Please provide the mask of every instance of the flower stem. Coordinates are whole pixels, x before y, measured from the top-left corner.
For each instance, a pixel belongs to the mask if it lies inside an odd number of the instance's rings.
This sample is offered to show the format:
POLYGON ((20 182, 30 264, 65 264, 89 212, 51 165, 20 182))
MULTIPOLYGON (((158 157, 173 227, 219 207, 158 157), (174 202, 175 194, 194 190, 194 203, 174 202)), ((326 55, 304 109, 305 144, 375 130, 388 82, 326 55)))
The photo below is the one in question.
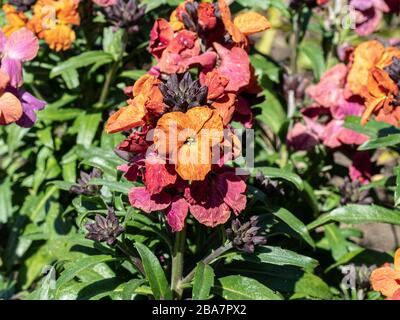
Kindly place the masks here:
POLYGON ((175 239, 174 250, 172 258, 171 286, 171 289, 174 293, 177 299, 181 299, 183 291, 183 287, 182 289, 181 284, 184 262, 184 254, 186 238, 186 228, 184 227, 180 232, 176 233, 175 239))
MULTIPOLYGON (((221 246, 215 250, 201 261, 207 265, 214 261, 217 258, 226 252, 233 248, 232 242, 229 242, 228 244, 221 246)), ((192 269, 192 271, 181 281, 181 285, 191 282, 193 278, 195 273, 196 267, 192 269)))
POLYGON ((118 69, 119 63, 119 61, 115 61, 107 72, 105 81, 103 86, 98 104, 99 107, 103 107, 107 99, 112 84, 114 80, 115 75, 118 69))
POLYGON ((129 259, 130 261, 141 274, 145 276, 145 273, 143 265, 140 259, 132 254, 129 249, 123 242, 119 241, 118 241, 116 245, 129 259))

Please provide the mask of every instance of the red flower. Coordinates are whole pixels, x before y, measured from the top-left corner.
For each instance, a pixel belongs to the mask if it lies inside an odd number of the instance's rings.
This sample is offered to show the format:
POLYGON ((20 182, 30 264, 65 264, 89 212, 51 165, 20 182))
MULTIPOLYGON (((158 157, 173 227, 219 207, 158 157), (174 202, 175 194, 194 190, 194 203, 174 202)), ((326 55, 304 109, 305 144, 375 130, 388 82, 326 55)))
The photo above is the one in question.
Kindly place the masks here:
POLYGON ((193 182, 190 187, 185 190, 185 197, 189 203, 190 211, 193 216, 201 223, 207 226, 212 227, 225 223, 230 217, 232 211, 236 216, 246 207, 246 198, 245 194, 246 188, 246 184, 243 177, 236 175, 233 169, 226 167, 222 167, 219 172, 213 172, 208 175, 205 180, 193 182))

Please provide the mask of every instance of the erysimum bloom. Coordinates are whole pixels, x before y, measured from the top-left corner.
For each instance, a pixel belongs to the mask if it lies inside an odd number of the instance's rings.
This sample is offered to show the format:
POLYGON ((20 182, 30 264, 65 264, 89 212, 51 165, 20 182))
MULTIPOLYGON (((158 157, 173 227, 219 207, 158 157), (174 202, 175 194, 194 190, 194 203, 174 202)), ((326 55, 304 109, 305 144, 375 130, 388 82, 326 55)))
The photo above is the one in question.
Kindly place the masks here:
POLYGON ((400 300, 400 249, 398 249, 395 254, 394 261, 394 267, 392 267, 388 264, 385 264, 384 266, 374 270, 371 275, 370 279, 373 289, 380 292, 390 300, 400 300))
POLYGON ((6 90, 10 79, 8 75, 4 71, 0 70, 0 125, 7 125, 14 122, 18 121, 21 117, 23 113, 22 105, 18 98, 12 93, 6 90))
POLYGON ((394 56, 400 58, 400 49, 395 47, 389 47, 385 48, 379 41, 372 40, 360 44, 355 50, 352 57, 353 63, 348 75, 347 82, 348 87, 354 94, 358 95, 362 94, 364 88, 367 84, 371 69, 375 67, 383 70, 383 69, 391 64, 394 56))
MULTIPOLYGON (((387 115, 392 113, 393 109, 399 107, 393 106, 394 101, 400 91, 396 84, 385 71, 375 67, 371 71, 368 78, 368 82, 363 95, 366 100, 366 108, 362 116, 361 124, 364 124, 368 121, 372 114, 382 112, 387 115)), ((393 113, 393 119, 388 119, 390 123, 396 126, 400 126, 400 118, 397 118, 395 113, 393 113)))
POLYGON ((22 12, 18 12, 13 6, 9 4, 4 4, 6 5, 3 5, 2 9, 5 15, 7 22, 7 24, 3 27, 3 31, 6 36, 10 36, 12 33, 26 26, 28 19, 24 13, 22 12))
POLYGON ((245 194, 246 188, 246 184, 242 176, 236 175, 233 168, 224 167, 216 172, 212 172, 202 181, 193 182, 191 186, 185 190, 185 196, 189 204, 191 214, 201 223, 211 227, 225 223, 230 217, 232 212, 237 215, 246 208, 246 198, 245 194))
POLYGON ((176 171, 183 179, 192 181, 203 180, 211 168, 213 160, 213 154, 212 149, 220 144, 223 138, 223 123, 218 113, 207 107, 194 107, 185 113, 181 112, 171 112, 164 115, 158 121, 154 139, 157 151, 175 164, 176 171))
POLYGON ((44 39, 51 49, 58 51, 64 51, 69 49, 76 38, 76 35, 71 25, 80 25, 80 18, 78 12, 79 0, 38 0, 33 9, 34 13, 33 17, 29 22, 28 27, 37 34, 40 39, 44 39))
POLYGON ((0 44, 1 64, 1 68, 10 78, 10 85, 14 87, 20 87, 22 84, 22 63, 33 59, 36 57, 39 47, 38 40, 31 31, 25 29, 21 29, 6 37, 0 30, 0 44))
POLYGON ((218 0, 218 4, 222 20, 226 30, 232 38, 233 42, 241 46, 246 47, 248 44, 248 36, 264 31, 270 28, 271 26, 267 19, 263 16, 255 12, 248 12, 242 13, 235 17, 233 21, 229 7, 224 0, 218 0))
POLYGON ((391 11, 385 0, 352 0, 348 3, 352 9, 355 10, 356 26, 356 32, 361 36, 366 36, 374 32, 378 27, 382 19, 383 13, 391 11))
POLYGON ((110 117, 107 122, 106 127, 107 133, 114 133, 130 129, 144 125, 146 122, 146 117, 148 113, 147 107, 153 111, 151 112, 160 112, 163 107, 163 97, 158 87, 161 82, 159 79, 152 75, 146 74, 136 81, 133 87, 132 92, 133 99, 128 100, 128 106, 122 108, 110 117))

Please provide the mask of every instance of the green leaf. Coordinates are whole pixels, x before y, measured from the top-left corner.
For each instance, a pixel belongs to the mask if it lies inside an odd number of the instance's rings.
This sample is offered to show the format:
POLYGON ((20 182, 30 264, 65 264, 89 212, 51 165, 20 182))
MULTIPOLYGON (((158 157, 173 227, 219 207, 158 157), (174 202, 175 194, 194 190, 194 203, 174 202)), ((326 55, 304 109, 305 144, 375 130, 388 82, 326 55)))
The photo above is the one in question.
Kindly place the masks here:
POLYGON ((303 43, 300 48, 300 52, 304 54, 310 61, 311 66, 316 80, 319 80, 325 71, 326 69, 325 63, 324 54, 321 47, 315 43, 311 42, 306 42, 308 43, 303 43))
POLYGON ((281 295, 276 293, 256 280, 238 275, 232 275, 221 278, 220 277, 214 287, 215 292, 222 297, 227 300, 282 300, 281 295))
POLYGON ((155 299, 159 300, 162 298, 168 300, 172 300, 172 293, 169 287, 164 271, 161 266, 156 256, 144 245, 140 243, 135 244, 141 258, 146 275, 153 293, 155 299))
POLYGON ((57 288, 60 288, 66 284, 81 272, 87 269, 91 268, 100 263, 111 261, 115 259, 111 256, 107 255, 99 255, 95 256, 86 256, 82 258, 76 260, 69 268, 64 270, 57 281, 57 288))
POLYGON ((270 80, 276 83, 279 83, 280 67, 276 64, 265 57, 259 54, 256 54, 251 56, 251 62, 253 66, 258 74, 267 76, 270 80))
POLYGON ((142 279, 132 279, 124 285, 122 295, 124 300, 132 300, 132 296, 135 294, 135 290, 146 282, 146 280, 142 279))
POLYGON ((75 70, 84 67, 97 63, 101 62, 105 64, 105 63, 109 63, 113 61, 113 56, 110 54, 103 51, 88 51, 76 56, 69 59, 55 67, 54 67, 50 73, 50 77, 51 79, 66 72, 71 72, 71 70, 75 70))
POLYGON ((338 208, 325 215, 322 216, 307 226, 309 230, 317 228, 317 227, 333 221, 345 223, 350 224, 357 224, 377 222, 378 223, 386 223, 400 225, 400 211, 387 209, 379 206, 373 205, 360 205, 352 204, 342 207, 338 208))
POLYGON ((254 107, 261 108, 261 114, 256 117, 270 127, 272 131, 276 134, 280 131, 283 125, 287 119, 283 106, 279 98, 271 87, 264 90, 265 100, 264 102, 254 107))
POLYGON ((346 239, 335 224, 329 224, 324 226, 326 237, 329 243, 330 250, 332 251, 332 255, 335 260, 336 261, 340 260, 342 257, 348 253, 347 244, 346 239))
POLYGON ((400 166, 397 166, 394 171, 396 176, 396 186, 394 195, 395 205, 396 207, 400 206, 400 166))
POLYGON ((296 174, 282 169, 271 167, 258 167, 257 170, 260 170, 263 174, 265 176, 269 178, 280 178, 288 181, 292 183, 295 187, 301 191, 304 187, 303 180, 296 174))
POLYGON ((310 246, 315 247, 315 244, 309 233, 307 228, 302 221, 301 221, 290 212, 286 209, 282 207, 278 207, 270 209, 269 209, 273 215, 277 216, 277 217, 283 221, 291 228, 303 238, 310 246))
POLYGON ((108 53, 113 57, 114 61, 118 61, 123 54, 125 50, 124 42, 123 39, 125 35, 125 30, 122 28, 117 29, 116 31, 114 27, 109 27, 104 29, 103 34, 103 48, 104 52, 108 53))
POLYGON ((89 148, 91 145, 96 133, 98 129, 101 118, 101 113, 96 113, 92 114, 87 114, 83 116, 80 122, 80 128, 77 137, 77 144, 82 144, 85 148, 89 148))
POLYGON ((306 273, 295 283, 295 289, 296 297, 298 298, 302 297, 307 298, 311 298, 322 299, 327 300, 332 298, 332 294, 329 287, 323 280, 316 276, 310 273, 306 273))
POLYGON ((0 185, 0 223, 6 223, 8 219, 12 216, 12 203, 11 184, 9 179, 7 177, 7 179, 3 181, 0 185))
POLYGON ((107 186, 110 190, 111 191, 116 192, 120 192, 124 194, 128 194, 133 185, 135 185, 130 182, 121 182, 123 181, 115 182, 102 179, 91 179, 89 182, 90 185, 107 186))
POLYGON ((273 246, 259 246, 254 254, 241 254, 238 259, 236 257, 233 259, 240 260, 244 260, 256 263, 265 263, 282 266, 287 265, 291 265, 296 266, 302 268, 307 271, 312 272, 320 263, 316 260, 311 258, 297 253, 292 251, 273 246))
POLYGON ((210 291, 214 284, 214 272, 212 267, 201 262, 197 264, 197 265, 195 272, 193 284, 193 289, 192 296, 193 300, 205 300, 209 298, 210 291))
POLYGON ((358 149, 359 150, 369 150, 387 147, 399 145, 400 143, 400 134, 398 133, 396 134, 391 134, 387 136, 374 139, 368 141, 361 145, 358 149))

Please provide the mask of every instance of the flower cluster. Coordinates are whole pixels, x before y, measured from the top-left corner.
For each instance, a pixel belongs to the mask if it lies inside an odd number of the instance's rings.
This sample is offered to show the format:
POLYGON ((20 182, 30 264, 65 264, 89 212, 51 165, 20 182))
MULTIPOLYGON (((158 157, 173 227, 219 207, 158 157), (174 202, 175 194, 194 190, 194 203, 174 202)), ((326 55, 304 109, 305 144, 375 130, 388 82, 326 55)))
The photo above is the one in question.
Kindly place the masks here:
POLYGON ((247 96, 260 93, 260 89, 247 53, 250 43, 249 36, 268 29, 270 25, 266 18, 255 12, 241 13, 233 19, 230 11, 224 0, 213 3, 188 0, 181 4, 171 15, 169 20, 157 19, 151 31, 149 50, 158 63, 131 87, 125 90, 130 98, 127 102, 127 106, 120 109, 109 118, 105 128, 108 133, 127 131, 129 136, 118 147, 117 153, 129 162, 119 168, 130 181, 142 180, 145 186, 132 188, 129 195, 131 205, 148 213, 155 211, 164 211, 168 222, 173 231, 181 231, 189 212, 201 223, 211 227, 224 223, 230 218, 232 211, 236 216, 246 207, 246 189, 245 176, 236 175, 235 170, 226 165, 226 161, 231 160, 240 152, 240 144, 234 135, 230 123, 235 120, 242 122, 245 127, 252 127, 253 116, 247 96), (221 156, 221 149, 230 146, 231 151, 221 156))
POLYGON ((374 270, 371 275, 370 279, 373 289, 380 292, 390 300, 400 300, 400 249, 398 249, 395 254, 393 267, 388 263, 381 267, 374 270))
POLYGON ((25 27, 31 30, 39 39, 43 39, 49 46, 52 50, 59 51, 68 50, 76 38, 75 32, 71 27, 80 25, 80 18, 78 10, 80 0, 38 0, 35 2, 26 0, 24 1, 11 1, 7 4, 3 5, 3 10, 5 13, 7 24, 2 30, 6 35, 25 27), (27 10, 33 11, 28 14, 27 10))
POLYGON ((23 63, 31 60, 35 58, 38 52, 39 47, 38 40, 32 32, 24 28, 11 32, 8 36, 0 30, 0 125, 7 125, 12 123, 16 123, 20 126, 25 127, 31 127, 36 121, 36 111, 44 108, 45 103, 39 100, 23 89, 23 76, 22 67, 23 63))
MULTIPOLYGON (((349 116, 360 116, 362 125, 366 123, 372 115, 376 115, 376 120, 386 122, 395 126, 400 126, 400 104, 398 71, 400 67, 400 49, 393 47, 386 47, 378 41, 366 41, 355 48, 347 48, 349 64, 341 63, 336 65, 325 73, 318 84, 310 86, 306 89, 306 93, 313 101, 312 105, 302 108, 301 112, 304 122, 297 122, 288 135, 288 144, 296 150, 310 150, 317 144, 321 142, 329 148, 333 149, 345 146, 357 146, 368 140, 367 136, 358 133, 344 127, 345 118, 349 116)), ((363 153, 354 153, 353 158, 353 165, 350 169, 350 175, 353 179, 362 182, 369 180, 367 154, 363 153), (356 167, 365 167, 361 171, 356 167)))

